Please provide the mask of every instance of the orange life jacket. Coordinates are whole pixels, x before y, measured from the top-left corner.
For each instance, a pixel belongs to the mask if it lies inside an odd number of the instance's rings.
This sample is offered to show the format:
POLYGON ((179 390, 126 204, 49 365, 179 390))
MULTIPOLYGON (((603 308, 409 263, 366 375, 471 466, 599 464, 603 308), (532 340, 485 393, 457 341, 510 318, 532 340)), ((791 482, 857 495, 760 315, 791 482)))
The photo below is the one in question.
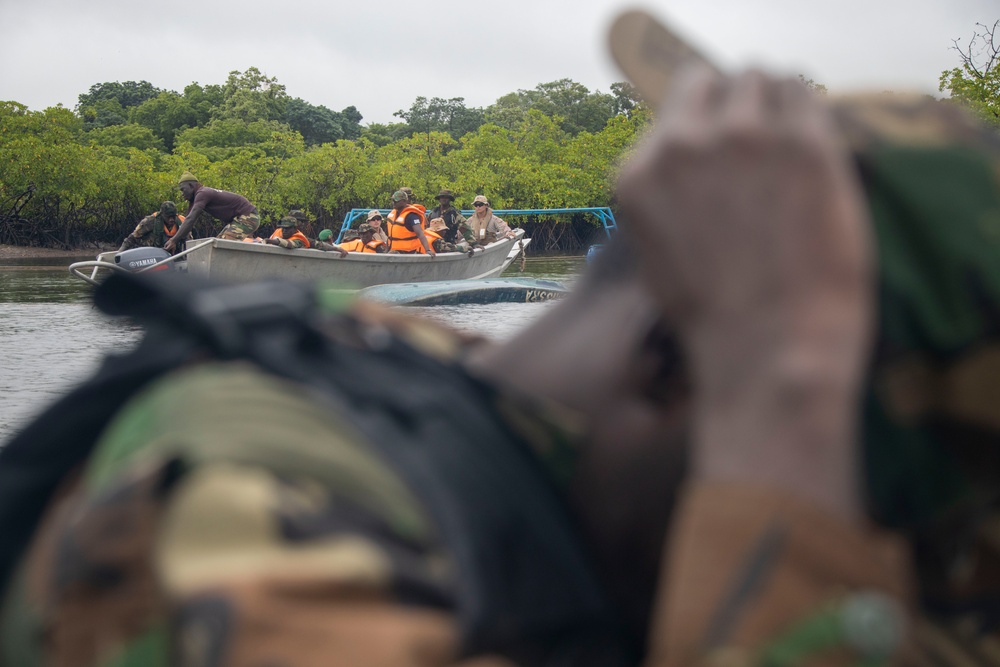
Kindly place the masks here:
MULTIPOLYGON (((426 229, 424 232, 428 245, 434 250, 434 242, 443 238, 440 234, 432 230, 426 229)), ((421 247, 421 252, 424 252, 422 248, 421 247)))
POLYGON ((366 244, 359 238, 339 244, 340 247, 350 252, 357 252, 376 253, 379 246, 383 246, 386 244, 379 239, 374 239, 366 244))
MULTIPOLYGON (((168 239, 174 237, 179 227, 176 223, 170 227, 167 226, 166 221, 163 224, 163 229, 164 233, 168 239)), ((178 218, 182 224, 185 220, 185 216, 177 214, 176 218, 178 218)), ((155 213, 151 215, 156 215, 155 213)))
POLYGON ((310 248, 311 244, 308 238, 300 231, 298 231, 290 237, 286 238, 281 234, 281 229, 279 226, 271 236, 272 239, 276 238, 283 239, 290 241, 295 239, 302 240, 304 248, 310 248))
POLYGON ((409 252, 426 253, 417 234, 408 230, 402 222, 411 213, 418 214, 421 227, 425 227, 425 217, 422 206, 410 205, 400 211, 391 211, 387 217, 387 232, 389 239, 389 249, 400 252, 409 252), (401 223, 395 223, 398 218, 401 223))

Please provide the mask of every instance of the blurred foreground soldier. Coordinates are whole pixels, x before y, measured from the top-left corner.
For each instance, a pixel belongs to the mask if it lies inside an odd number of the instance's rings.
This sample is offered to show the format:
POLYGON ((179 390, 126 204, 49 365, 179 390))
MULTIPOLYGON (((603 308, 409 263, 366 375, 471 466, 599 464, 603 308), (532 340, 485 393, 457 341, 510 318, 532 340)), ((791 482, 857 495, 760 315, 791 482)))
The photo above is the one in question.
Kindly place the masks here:
POLYGON ((316 243, 311 246, 316 250, 338 252, 341 257, 346 257, 348 251, 339 245, 338 245, 333 242, 334 234, 331 229, 325 229, 320 232, 316 243))
MULTIPOLYGON (((427 217, 429 226, 436 219, 442 219, 445 227, 440 233, 445 242, 455 244, 461 241, 459 230, 462 224, 466 220, 459 210, 453 206, 454 194, 449 189, 442 189, 437 196, 438 206, 427 212, 427 217)), ((467 231, 467 241, 472 241, 471 231, 467 231)))
POLYGON ((945 104, 885 97, 841 102, 829 111, 798 82, 693 72, 676 88, 660 124, 622 174, 619 191, 627 219, 570 296, 510 342, 492 344, 332 294, 283 283, 218 287, 115 274, 95 292, 99 307, 145 321, 148 338, 132 355, 110 358, 98 375, 50 409, 0 451, 0 581, 6 584, 0 651, 5 665, 554 665, 746 666, 809 665, 971 665, 996 663, 1000 548, 997 333, 1000 326, 999 141, 945 104), (267 410, 232 410, 233 405, 267 405, 267 410))
POLYGON ((159 211, 143 218, 132 232, 124 240, 117 252, 122 252, 136 247, 145 246, 163 247, 167 240, 173 238, 178 230, 178 222, 183 223, 186 217, 177 214, 176 205, 171 201, 166 201, 161 204, 159 211))
POLYGON ((310 248, 311 244, 309 240, 298 228, 298 220, 290 215, 283 218, 279 221, 278 227, 267 241, 268 244, 275 245, 288 249, 310 248))
POLYGON ((253 235, 260 225, 260 220, 255 207, 245 197, 231 192, 205 187, 189 172, 185 172, 180 178, 178 186, 189 205, 187 217, 177 233, 164 244, 164 248, 172 251, 175 246, 179 246, 187 237, 189 231, 198 220, 203 211, 216 218, 225 224, 217 238, 240 241, 253 235))

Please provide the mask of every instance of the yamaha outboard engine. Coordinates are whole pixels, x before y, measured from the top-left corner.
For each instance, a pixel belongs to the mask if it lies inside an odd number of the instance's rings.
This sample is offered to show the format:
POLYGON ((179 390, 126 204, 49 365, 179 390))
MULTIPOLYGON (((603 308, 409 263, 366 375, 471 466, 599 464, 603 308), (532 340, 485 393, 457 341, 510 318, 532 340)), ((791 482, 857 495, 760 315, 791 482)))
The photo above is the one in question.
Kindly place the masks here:
MULTIPOLYGON (((170 257, 171 253, 160 247, 140 247, 121 252, 114 256, 114 263, 132 272, 144 269, 170 257)), ((150 271, 155 272, 165 270, 176 270, 175 262, 169 262, 150 271)))

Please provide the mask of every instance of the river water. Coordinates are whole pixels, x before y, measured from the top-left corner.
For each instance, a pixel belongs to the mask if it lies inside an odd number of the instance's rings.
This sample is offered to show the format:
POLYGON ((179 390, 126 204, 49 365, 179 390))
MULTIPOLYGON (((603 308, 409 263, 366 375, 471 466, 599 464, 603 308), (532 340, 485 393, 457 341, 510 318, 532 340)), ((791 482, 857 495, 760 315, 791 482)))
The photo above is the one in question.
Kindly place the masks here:
MULTIPOLYGON (((72 260, 37 260, 0 260, 0 339, 5 343, 5 352, 0 357, 0 446, 23 424, 92 372, 107 352, 128 350, 141 337, 141 328, 124 319, 107 318, 90 304, 91 287, 72 276, 65 269, 72 260)), ((500 339, 510 336, 533 321, 552 304, 544 302, 410 308, 406 312, 418 313, 446 323, 458 329, 500 339)), ((585 263, 581 257, 528 258, 523 274, 513 267, 503 275, 570 281, 585 263)))

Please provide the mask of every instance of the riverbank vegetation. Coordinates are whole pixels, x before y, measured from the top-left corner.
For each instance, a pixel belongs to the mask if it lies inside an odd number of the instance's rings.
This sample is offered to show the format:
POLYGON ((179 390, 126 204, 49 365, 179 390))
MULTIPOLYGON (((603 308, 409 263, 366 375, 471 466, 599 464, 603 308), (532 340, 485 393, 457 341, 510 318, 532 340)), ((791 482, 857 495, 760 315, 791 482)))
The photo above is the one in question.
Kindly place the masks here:
MULTIPOLYGON (((314 220, 312 232, 339 225, 348 208, 387 207, 391 192, 407 184, 429 208, 441 187, 455 191, 458 205, 468 207, 476 194, 486 194, 494 207, 541 208, 612 205, 616 168, 651 118, 628 84, 614 84, 610 93, 593 92, 567 79, 508 94, 487 108, 467 108, 463 99, 419 98, 406 110, 398 111, 399 123, 361 125, 362 115, 353 105, 338 112, 289 96, 278 81, 253 68, 234 73, 221 85, 190 84, 182 93, 160 90, 148 82, 100 83, 81 95, 75 110, 56 106, 37 113, 16 102, 0 102, 0 243, 65 248, 120 241, 143 215, 156 211, 161 201, 180 197, 175 183, 182 172, 191 171, 206 185, 243 194, 257 206, 266 225, 294 208, 306 210, 314 220)), ((587 242, 593 220, 563 218, 516 220, 533 228, 540 250, 577 250, 587 242)), ((207 219, 199 232, 209 235, 218 225, 207 219)))
MULTIPOLYGON (((496 208, 552 208, 614 205, 614 183, 619 166, 651 120, 651 113, 628 83, 615 83, 606 94, 565 79, 506 94, 486 108, 467 107, 462 98, 418 97, 408 109, 397 111, 398 122, 362 124, 363 116, 354 105, 337 111, 289 96, 280 82, 251 67, 219 84, 190 83, 182 92, 161 90, 148 81, 98 83, 81 95, 75 109, 56 107, 34 112, 14 101, 0 102, 0 244, 62 248, 119 243, 141 217, 156 210, 162 200, 178 200, 177 178, 189 170, 206 185, 244 194, 256 205, 266 226, 294 208, 306 210, 314 221, 307 232, 338 226, 349 208, 388 207, 391 192, 407 184, 429 208, 441 187, 455 191, 459 207, 468 207, 475 194, 485 194, 496 208)), ((960 65, 939 76, 939 90, 949 95, 942 103, 960 104, 1000 130, 1000 21, 976 26, 969 42, 954 41, 960 65)), ((528 228, 535 252, 580 250, 595 237, 595 222, 579 215, 511 220, 528 228)), ((203 219, 198 234, 212 234, 220 225, 203 219)), ((812 88, 823 94, 826 86, 803 79, 812 88)))

